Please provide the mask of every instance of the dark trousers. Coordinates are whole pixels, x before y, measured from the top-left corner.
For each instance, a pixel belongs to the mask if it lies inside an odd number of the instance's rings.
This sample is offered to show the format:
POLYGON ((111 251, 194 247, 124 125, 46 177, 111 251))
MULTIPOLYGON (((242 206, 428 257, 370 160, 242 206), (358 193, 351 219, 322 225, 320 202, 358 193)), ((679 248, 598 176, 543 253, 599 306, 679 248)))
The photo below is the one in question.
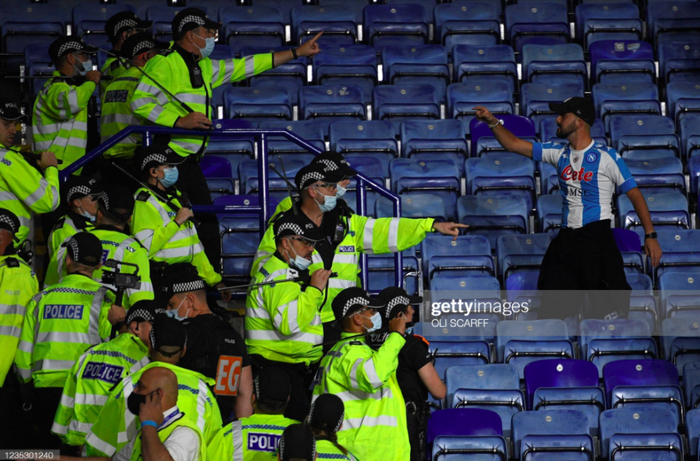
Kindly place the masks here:
POLYGON ((549 245, 541 267, 537 288, 542 291, 542 305, 538 314, 539 319, 553 318, 563 319, 577 314, 583 309, 584 318, 625 318, 629 309, 631 289, 625 278, 623 260, 614 238, 609 219, 591 223, 578 229, 563 228, 549 245), (582 304, 585 290, 586 305, 582 304), (579 290, 575 293, 570 291, 579 290))
POLYGON ((35 388, 33 391, 33 401, 32 408, 34 423, 39 436, 34 440, 34 446, 30 448, 60 449, 62 444, 60 438, 51 433, 51 429, 61 398, 63 388, 35 388))
POLYGON ((27 429, 31 423, 22 408, 23 401, 17 376, 11 370, 7 376, 3 385, 0 389, 0 420, 0 447, 10 449, 27 449, 36 448, 33 443, 34 442, 33 431, 27 429))
MULTIPOLYGON (((188 199, 194 205, 212 205, 212 200, 207 184, 196 156, 190 155, 185 162, 178 166, 179 176, 176 186, 188 199)), ((201 223, 197 230, 200 239, 204 247, 207 256, 215 270, 220 273, 220 264, 221 248, 218 221, 214 214, 198 214, 196 217, 201 223)))
POLYGON ((429 410, 423 402, 416 403, 412 402, 406 402, 407 418, 407 428, 411 450, 410 461, 423 461, 425 458, 425 441, 427 426, 427 417, 429 414, 429 410))
POLYGON ((273 367, 278 368, 287 373, 291 382, 291 392, 290 399, 284 414, 285 417, 299 421, 304 421, 310 410, 311 390, 311 384, 313 380, 313 370, 303 364, 295 364, 280 362, 269 360, 259 355, 250 355, 251 364, 254 377, 258 374, 260 370, 266 367, 273 367))

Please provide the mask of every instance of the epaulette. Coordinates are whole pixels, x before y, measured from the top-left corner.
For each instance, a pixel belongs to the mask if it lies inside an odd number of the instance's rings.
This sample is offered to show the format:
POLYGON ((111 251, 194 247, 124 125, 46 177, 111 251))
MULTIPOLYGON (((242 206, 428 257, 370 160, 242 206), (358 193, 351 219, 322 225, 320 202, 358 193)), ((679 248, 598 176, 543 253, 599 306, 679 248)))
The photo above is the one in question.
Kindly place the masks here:
POLYGON ((169 48, 164 50, 159 50, 159 55, 163 56, 167 56, 171 54, 175 51, 173 48, 169 48))
POLYGON ((429 347, 429 341, 424 337, 420 335, 414 334, 413 335, 414 337, 419 339, 427 346, 425 347, 429 347))
POLYGON ((150 196, 150 194, 149 192, 144 190, 144 191, 139 192, 139 193, 136 198, 137 201, 142 201, 144 202, 148 200, 150 196))
POLYGON ((5 260, 6 264, 7 267, 11 268, 15 268, 20 267, 20 261, 14 258, 9 258, 5 260))
POLYGON ((65 223, 66 217, 67 216, 63 216, 57 220, 53 227, 53 229, 57 229, 62 228, 65 223))
POLYGON ((361 341, 354 340, 347 343, 350 345, 356 346, 359 345, 364 345, 366 344, 361 341))
POLYGON ((110 71, 113 71, 117 69, 121 66, 121 63, 119 59, 115 59, 110 65, 110 71))

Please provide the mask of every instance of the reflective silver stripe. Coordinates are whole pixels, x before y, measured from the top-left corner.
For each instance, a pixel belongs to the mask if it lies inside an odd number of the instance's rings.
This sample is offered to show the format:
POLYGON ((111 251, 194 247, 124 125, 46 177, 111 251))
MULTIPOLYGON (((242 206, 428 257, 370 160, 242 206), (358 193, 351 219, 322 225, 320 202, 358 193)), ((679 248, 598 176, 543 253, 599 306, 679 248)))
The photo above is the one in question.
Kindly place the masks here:
POLYGON ((75 403, 81 405, 97 405, 101 406, 105 405, 107 401, 109 396, 105 395, 93 394, 84 394, 78 393, 75 397, 75 403))
POLYGON ((75 399, 64 393, 63 393, 59 404, 67 408, 73 408, 74 406, 75 399))
POLYGON ((39 187, 23 201, 29 208, 33 205, 45 195, 46 190, 49 185, 45 178, 41 178, 39 183, 39 187))
MULTIPOLYGON (((112 456, 116 451, 116 447, 113 446, 102 440, 92 432, 87 433, 85 441, 93 447, 104 453, 108 456, 112 456)), ((129 413, 128 411, 125 413, 129 413)))
POLYGON ((270 316, 268 311, 262 307, 262 302, 263 301, 259 300, 260 307, 256 308, 246 307, 246 316, 257 319, 270 320, 270 316))
POLYGON ((245 78, 249 78, 254 76, 255 74, 255 70, 254 55, 249 55, 244 58, 245 64, 245 78))
POLYGON ((397 421, 396 417, 384 415, 373 417, 366 416, 359 418, 344 419, 341 430, 358 429, 362 427, 387 426, 392 427, 397 427, 397 421))
POLYGON ((207 402, 208 391, 208 387, 204 381, 200 379, 198 385, 199 393, 197 399, 197 410, 198 416, 197 421, 197 425, 203 435, 205 432, 205 426, 206 422, 204 418, 205 412, 205 406, 207 402))
POLYGON ((263 282, 266 282, 274 280, 278 277, 282 275, 284 275, 286 280, 286 276, 288 271, 287 267, 283 269, 280 269, 273 272, 267 276, 263 279, 263 282))
POLYGON ((18 350, 25 352, 30 354, 33 353, 33 343, 25 341, 20 341, 18 345, 18 350))
POLYGON ((46 359, 35 362, 34 367, 34 371, 59 370, 70 370, 75 363, 75 361, 69 360, 51 360, 46 359))
POLYGON ((109 334, 106 338, 100 337, 99 326, 99 321, 103 302, 108 289, 105 287, 101 287, 93 297, 90 312, 90 321, 89 326, 90 344, 98 344, 102 341, 109 341, 109 334))
POLYGON ((20 201, 18 197, 13 193, 8 191, 0 191, 0 201, 20 201))
POLYGON ((19 373, 20 377, 26 380, 31 378, 32 371, 30 370, 28 370, 17 367, 17 372, 19 373))
POLYGON ((150 363, 150 360, 148 356, 144 356, 144 357, 130 368, 129 373, 133 374, 137 372, 142 368, 150 363))
POLYGON ((144 229, 135 235, 136 239, 143 245, 146 250, 150 252, 151 247, 154 234, 154 229, 144 229))
POLYGON ((61 332, 49 331, 47 332, 38 332, 36 339, 36 344, 48 342, 72 343, 75 344, 92 344, 89 334, 76 332, 61 332))
POLYGON ((322 336, 309 333, 299 333, 291 335, 284 335, 278 331, 270 330, 246 330, 246 338, 253 340, 291 341, 297 341, 312 344, 320 344, 322 341, 322 336))
POLYGON ((185 246, 187 247, 174 248, 161 250, 156 253, 155 257, 159 258, 170 259, 187 257, 191 257, 195 254, 193 246, 185 246))
POLYGON ((75 419, 72 419, 69 424, 69 430, 83 434, 87 434, 91 429, 92 427, 92 423, 80 422, 75 419))
POLYGON ((377 388, 381 387, 384 383, 378 376, 375 366, 374 360, 370 359, 365 362, 363 366, 366 375, 369 381, 373 388, 377 388))
POLYGON ((243 461, 243 448, 242 427, 242 423, 240 419, 232 422, 232 433, 233 455, 232 461, 243 461))
POLYGON ((171 237, 170 242, 174 242, 190 238, 196 235, 195 229, 189 226, 186 227, 179 230, 171 237))
MULTIPOLYGON (((298 324, 297 320, 298 314, 298 301, 294 300, 288 304, 288 315, 287 313, 288 324, 290 331, 293 334, 297 333, 301 331, 298 324)), ((278 311, 282 314, 282 310, 278 307, 278 311)))
POLYGON ((60 131, 65 129, 70 131, 77 130, 87 132, 88 128, 87 122, 74 120, 72 119, 65 122, 51 124, 41 125, 36 126, 41 129, 37 130, 43 134, 52 134, 60 131))
POLYGON ((353 390, 336 393, 334 395, 338 396, 344 402, 350 401, 371 399, 378 400, 386 398, 393 398, 393 394, 390 388, 386 387, 382 387, 377 391, 373 393, 370 393, 358 390, 353 390))
POLYGON ((15 326, 0 326, 0 336, 10 336, 14 337, 19 338, 21 333, 21 327, 15 326))
POLYGON ((223 62, 225 67, 224 70, 224 75, 222 81, 222 83, 229 83, 231 80, 235 69, 235 65, 233 61, 234 60, 224 60, 223 62))
POLYGON ((102 125, 110 123, 115 123, 129 125, 139 125, 138 119, 131 114, 106 114, 102 116, 102 125))
POLYGON ((167 212, 159 201, 150 193, 147 202, 149 204, 156 208, 160 215, 163 221, 163 225, 167 225, 171 220, 167 212))
MULTIPOLYGON (((85 139, 74 137, 72 137, 67 140, 66 146, 68 146, 80 148, 85 148, 87 145, 87 139, 85 139)), ((57 137, 58 140, 61 137, 57 137)))
POLYGON ((25 315, 26 307, 19 304, 0 304, 0 315, 25 315))
POLYGON ((257 260, 262 257, 258 263, 257 272, 261 271, 260 270, 269 259, 272 253, 262 250, 258 250, 255 255, 254 259, 257 260))
POLYGON ((350 376, 349 375, 350 381, 351 389, 359 389, 359 383, 357 377, 357 370, 363 360, 362 358, 358 358, 354 363, 351 369, 350 376))
POLYGON ((203 105, 206 104, 206 96, 204 95, 189 93, 179 93, 175 96, 182 101, 188 103, 199 104, 203 105))
MULTIPOLYGON (((168 97, 158 87, 149 85, 141 81, 137 87, 135 91, 147 93, 152 96, 152 98, 157 100, 158 104, 163 105, 167 104, 169 101, 168 97)), ((133 106, 136 101, 132 100, 132 108, 134 108, 133 106)), ((142 99, 147 99, 146 97, 142 99)))
POLYGON ((148 116, 148 120, 153 122, 157 122, 158 119, 163 111, 163 106, 155 106, 151 111, 148 116))
POLYGON ((53 140, 47 140, 49 141, 36 142, 35 140, 34 145, 34 150, 38 151, 42 151, 47 150, 52 146, 53 142, 53 140))
POLYGON ((68 428, 68 426, 61 425, 54 421, 52 425, 51 432, 56 434, 63 435, 67 434, 68 428))
POLYGON ((153 98, 149 97, 143 97, 145 98, 132 99, 131 104, 131 110, 136 111, 142 107, 147 105, 150 104, 155 104, 153 98))
POLYGON ((177 140, 172 140, 171 143, 176 145, 182 148, 183 149, 193 152, 197 152, 201 147, 203 141, 198 143, 189 142, 185 141, 177 140))
POLYGON ((388 245, 389 251, 394 252, 398 252, 398 243, 399 231, 398 233, 399 228, 400 218, 392 218, 390 222, 388 237, 388 245))
POLYGON ((363 249, 365 254, 374 254, 372 245, 373 241, 373 236, 374 226, 377 220, 370 218, 368 218, 364 228, 363 239, 363 249))
POLYGON ((323 261, 319 253, 315 251, 312 254, 312 265, 315 264, 322 263, 323 261))
POLYGON ((338 278, 331 278, 328 280, 329 286, 328 284, 329 288, 338 289, 344 289, 356 286, 356 281, 345 280, 338 278))
POLYGON ((63 107, 67 103, 70 109, 71 114, 75 114, 80 113, 81 109, 78 104, 78 95, 76 89, 71 89, 71 90, 62 94, 63 100, 63 107))
POLYGON ((333 258, 333 264, 339 263, 342 264, 357 264, 357 256, 354 252, 350 254, 335 254, 333 258))

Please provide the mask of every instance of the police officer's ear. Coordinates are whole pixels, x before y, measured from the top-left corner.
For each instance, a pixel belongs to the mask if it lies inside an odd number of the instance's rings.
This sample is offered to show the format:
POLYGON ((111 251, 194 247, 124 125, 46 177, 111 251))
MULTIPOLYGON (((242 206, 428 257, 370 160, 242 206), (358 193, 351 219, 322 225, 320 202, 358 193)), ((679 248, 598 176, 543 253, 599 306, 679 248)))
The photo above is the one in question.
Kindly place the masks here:
POLYGON ((157 167, 152 167, 149 169, 149 173, 151 177, 158 178, 158 171, 157 167))
POLYGON ((251 403, 251 405, 254 406, 257 399, 255 393, 253 393, 255 392, 251 393, 251 399, 250 397, 251 403))

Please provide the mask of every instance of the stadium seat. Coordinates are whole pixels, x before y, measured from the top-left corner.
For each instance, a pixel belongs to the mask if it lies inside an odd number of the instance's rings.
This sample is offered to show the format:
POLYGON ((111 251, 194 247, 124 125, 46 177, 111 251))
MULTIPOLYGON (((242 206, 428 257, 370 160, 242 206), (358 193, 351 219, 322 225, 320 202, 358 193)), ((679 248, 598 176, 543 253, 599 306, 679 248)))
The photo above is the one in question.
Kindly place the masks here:
POLYGON ((423 160, 436 159, 451 159, 456 163, 460 173, 460 177, 464 176, 464 162, 468 155, 468 145, 464 135, 464 129, 460 122, 453 120, 437 120, 433 121, 406 121, 401 123, 400 132, 402 153, 404 157, 423 160))
MULTIPOLYGON (((444 381, 447 369, 473 365, 488 366, 491 358, 490 346, 478 328, 467 329, 474 336, 464 336, 464 330, 460 329, 459 336, 429 337, 429 352, 433 360, 436 371, 444 381)), ((461 319, 464 320, 464 316, 460 315, 461 319)))
POLYGON ((496 241, 498 235, 518 233, 524 234, 528 233, 529 209, 524 199, 507 195, 487 196, 463 196, 458 199, 458 214, 459 222, 471 226, 465 230, 469 235, 482 235, 487 237, 492 249, 495 249, 496 241))
POLYGON ((323 86, 308 86, 300 89, 300 106, 299 111, 300 119, 311 120, 321 124, 324 130, 324 134, 328 132, 328 127, 331 122, 339 120, 367 120, 366 110, 367 102, 360 88, 352 85, 325 85, 323 86))
POLYGON ((376 174, 385 178, 389 178, 389 166, 390 160, 398 156, 399 151, 394 128, 390 122, 376 121, 338 121, 330 124, 329 137, 331 149, 346 156, 370 156, 378 159, 382 165, 382 171, 376 174))
POLYGON ((262 88, 240 87, 228 87, 224 93, 224 111, 226 118, 250 120, 252 122, 258 122, 266 120, 286 120, 291 121, 293 116, 292 107, 288 91, 284 88, 262 88))
POLYGON ((395 133, 400 131, 400 123, 405 120, 440 119, 441 113, 438 94, 433 85, 423 84, 413 84, 409 85, 384 85, 375 87, 373 93, 373 120, 389 120, 394 126, 395 133))
POLYGON ((576 43, 557 45, 536 45, 532 44, 523 46, 521 56, 523 71, 523 81, 529 83, 539 83, 549 85, 554 84, 571 83, 586 86, 588 82, 588 72, 581 46, 576 43))
POLYGON ((663 42, 658 45, 659 69, 659 76, 660 80, 666 83, 674 82, 678 81, 683 82, 692 82, 697 81, 700 76, 700 40, 692 40, 681 42, 676 41, 670 42, 663 42))
POLYGON ((534 163, 528 158, 512 155, 513 156, 471 158, 466 161, 465 166, 467 185, 467 194, 474 195, 492 196, 497 195, 505 195, 524 199, 528 210, 533 209, 535 197, 534 163))
POLYGON ((522 85, 521 90, 521 113, 533 121, 539 134, 539 124, 541 120, 556 116, 549 108, 549 102, 560 102, 571 97, 584 97, 584 88, 582 85, 570 84, 563 84, 549 85, 541 84, 527 83, 522 85))
POLYGON ((385 75, 384 81, 391 85, 420 84, 429 84, 435 88, 439 103, 444 104, 446 88, 450 81, 450 70, 448 66, 447 54, 444 47, 437 45, 414 45, 410 47, 396 45, 383 47, 381 58, 385 75))
POLYGON ((684 273, 693 272, 700 272, 700 231, 696 230, 679 230, 673 233, 663 233, 658 236, 659 243, 664 250, 658 266, 652 272, 654 282, 658 282, 658 278, 663 274, 669 272, 680 272, 684 273))
MULTIPOLYGON (((250 195, 257 194, 259 189, 258 172, 258 160, 246 160, 239 163, 240 193, 243 195, 250 195)), ((272 172, 268 177, 270 197, 275 197, 279 202, 288 196, 288 190, 287 185, 283 178, 280 178, 272 172)), ((308 163, 300 159, 290 159, 284 163, 288 178, 293 178, 299 170, 308 163)), ((276 168, 279 163, 274 159, 268 159, 269 164, 276 168)))
POLYGON ((500 40, 500 33, 499 14, 500 3, 494 2, 462 2, 443 3, 435 7, 434 11, 436 38, 447 50, 451 50, 458 45, 464 45, 485 46, 498 44, 500 40))
POLYGON ((519 388, 518 370, 515 366, 507 364, 490 364, 486 365, 454 366, 447 369, 445 375, 445 383, 447 387, 447 394, 446 399, 448 408, 482 408, 496 412, 500 415, 504 435, 510 438, 511 420, 513 415, 525 409, 525 399, 522 392, 519 388))
POLYGON ((473 107, 477 105, 481 105, 486 106, 493 114, 514 114, 514 108, 512 94, 507 83, 491 80, 485 77, 477 79, 475 78, 463 83, 455 83, 448 86, 447 93, 448 104, 447 113, 449 118, 461 120, 464 126, 468 127, 471 120, 475 117, 473 107))
POLYGON ((470 291, 478 291, 477 297, 484 298, 488 296, 489 298, 500 299, 500 286, 498 280, 494 277, 487 275, 471 275, 466 277, 451 273, 435 274, 431 282, 431 289, 435 290, 450 291, 461 291, 465 290, 470 291))
POLYGON ((664 358, 671 361, 677 368, 680 376, 683 377, 683 369, 685 364, 694 362, 700 360, 700 312, 692 316, 690 315, 683 318, 676 318, 664 319, 661 324, 661 341, 664 352, 664 358))
POLYGON ((383 5, 374 3, 367 6, 363 12, 364 41, 380 51, 382 47, 391 45, 408 46, 419 44, 429 43, 429 28, 425 18, 425 11, 422 6, 414 4, 405 4, 383 5))
POLYGON ((514 414, 512 421, 512 435, 514 447, 515 458, 524 461, 531 458, 550 460, 574 460, 587 461, 595 458, 595 448, 588 425, 584 423, 586 415, 580 411, 574 410, 543 410, 541 411, 527 411, 514 414))
POLYGON ((681 461, 683 457, 683 446, 681 437, 677 433, 677 425, 673 414, 665 409, 632 409, 623 408, 614 410, 607 410, 600 415, 600 428, 601 456, 605 459, 616 460, 651 459, 662 461, 681 461))
POLYGON ((230 162, 224 157, 212 155, 206 155, 200 161, 200 166, 203 174, 207 182, 212 199, 216 198, 223 195, 230 195, 235 193, 235 186, 232 177, 232 167, 230 162))
POLYGON ((692 272, 668 272, 659 276, 657 284, 660 294, 661 309, 663 313, 662 317, 666 318, 681 317, 679 318, 694 317, 700 312, 700 295, 697 282, 700 278, 700 272, 694 271, 692 272))
POLYGON ((107 40, 105 28, 106 23, 109 18, 119 12, 126 11, 136 12, 134 6, 122 4, 107 4, 91 8, 87 8, 83 5, 74 7, 72 11, 72 16, 73 34, 82 38, 84 42, 90 45, 98 47, 103 45, 107 40))
POLYGON ((440 196, 444 201, 448 218, 456 220, 456 204, 457 198, 460 194, 460 175, 458 167, 452 159, 416 159, 398 158, 391 161, 390 166, 390 177, 393 191, 400 195, 411 196, 417 194, 427 193, 440 196))
POLYGON ((700 409, 692 409, 686 413, 686 429, 687 427, 689 453, 692 459, 696 459, 698 455, 698 444, 700 437, 700 409))
MULTIPOLYGON (((295 134, 322 151, 325 151, 324 135, 321 127, 317 124, 311 121, 298 121, 294 122, 278 121, 268 121, 260 123, 260 128, 277 129, 286 130, 295 134)), ((283 137, 270 136, 268 139, 268 158, 273 161, 277 160, 278 156, 282 156, 283 160, 289 157, 304 159, 308 164, 312 161, 316 154, 308 150, 288 139, 283 137)))
POLYGON ((461 436, 438 436, 433 440, 432 459, 436 461, 448 461, 454 459, 470 459, 488 461, 499 461, 507 458, 508 453, 506 440, 499 436, 488 436, 480 435, 475 437, 461 436))
POLYGON ((540 195, 537 200, 537 220, 538 232, 552 234, 556 234, 561 227, 562 211, 562 198, 557 194, 550 194, 548 195, 540 195))
POLYGON ((372 92, 378 81, 376 52, 373 47, 366 45, 352 45, 348 46, 334 46, 324 47, 324 52, 316 55, 312 61, 314 82, 319 85, 353 85, 361 88, 365 101, 370 101, 372 97, 372 92))
POLYGON ((222 28, 220 32, 221 40, 232 48, 237 55, 243 47, 249 46, 273 48, 283 46, 286 40, 285 24, 290 23, 284 21, 283 12, 276 6, 262 6, 257 1, 255 6, 234 6, 220 9, 219 19, 222 24, 222 28))
MULTIPOLYGON (((644 196, 651 214, 651 218, 656 230, 658 234, 667 232, 674 233, 682 229, 689 229, 690 225, 690 218, 688 210, 688 202, 683 193, 677 191, 671 192, 661 192, 655 193, 651 190, 645 188, 642 192, 644 196)), ((629 199, 626 195, 620 195, 617 200, 617 207, 619 218, 619 227, 633 230, 643 237, 644 231, 640 221, 629 199)))
MULTIPOLYGON (((555 142, 561 144, 568 144, 567 140, 556 136, 557 129, 556 120, 556 115, 552 114, 545 118, 542 118, 539 124, 541 142, 555 142)), ((605 133, 605 127, 600 119, 595 119, 594 123, 590 128, 590 134, 594 141, 607 146, 609 143, 605 133)))
POLYGON ((423 273, 427 280, 432 279, 434 275, 445 272, 465 277, 472 275, 488 275, 495 276, 495 265, 491 255, 489 242, 484 236, 476 235, 458 236, 456 240, 450 236, 437 235, 433 233, 427 235, 420 245, 420 250, 423 263, 423 273))
POLYGON ((547 319, 543 320, 510 320, 500 321, 496 326, 496 350, 498 363, 511 363, 517 367, 520 378, 524 377, 525 366, 530 363, 544 358, 559 359, 572 359, 575 354, 573 346, 569 338, 567 327, 564 321, 556 319, 547 319))
MULTIPOLYGON (((290 100, 293 105, 299 105, 299 89, 305 85, 307 80, 307 66, 310 61, 307 57, 299 57, 299 58, 277 66, 264 72, 264 73, 251 77, 248 81, 250 87, 273 87, 277 88, 282 87, 288 89, 290 96, 290 100)), ((283 51, 293 48, 289 46, 267 47, 242 46, 239 52, 242 57, 259 54, 283 51)), ((219 89, 214 89, 215 93, 219 89)))
MULTIPOLYGON (((417 193, 415 194, 401 196, 401 201, 402 205, 401 216, 407 218, 433 218, 439 221, 449 221, 449 216, 445 200, 439 195, 427 193, 417 193)), ((393 209, 393 203, 386 198, 380 196, 375 203, 375 216, 378 218, 394 216, 393 209)))
MULTIPOLYGON (((153 21, 152 32, 156 39, 162 41, 168 41, 173 40, 172 27, 172 22, 175 16, 186 7, 172 7, 164 5, 162 1, 161 3, 150 7, 146 11, 145 20, 153 21)), ((208 13, 208 8, 204 6, 198 7, 208 13)))
POLYGON ((639 188, 652 188, 656 192, 664 191, 671 192, 677 189, 685 194, 685 178, 683 174, 683 166, 680 158, 658 158, 642 159, 628 158, 625 162, 630 172, 633 176, 639 188))
POLYGON ((353 45, 357 43, 357 25, 353 11, 344 6, 338 5, 327 5, 321 6, 306 5, 294 7, 291 11, 292 37, 295 44, 300 45, 312 38, 321 31, 325 33, 317 42, 322 49, 326 50, 330 47, 353 45))
POLYGON ((520 52, 523 46, 527 44, 540 44, 551 45, 568 43, 570 39, 570 31, 567 14, 567 9, 565 5, 545 3, 530 3, 524 4, 508 5, 505 10, 506 39, 510 41, 516 53, 520 52))
MULTIPOLYGON (((508 45, 456 45, 452 50, 454 66, 454 82, 468 82, 472 79, 486 76, 493 81, 502 81, 508 84, 512 94, 518 87, 518 74, 513 49, 508 45)), ((452 4, 443 4, 447 6, 452 4)))
POLYGON ((513 275, 524 272, 528 272, 538 274, 543 257, 546 252, 552 237, 548 234, 529 234, 525 235, 502 235, 497 238, 496 251, 498 266, 498 277, 506 283, 508 278, 513 275))
POLYGON ((613 3, 608 2, 601 4, 579 4, 576 8, 576 37, 580 39, 587 50, 593 43, 604 40, 642 40, 644 31, 642 22, 639 18, 639 11, 636 5, 631 2, 627 3, 613 3))
POLYGON ((581 358, 595 364, 598 368, 600 377, 603 377, 603 369, 606 364, 621 358, 649 359, 658 358, 656 345, 651 336, 651 331, 647 323, 639 320, 606 320, 586 319, 581 322, 580 327, 579 345, 581 358))
POLYGON ((628 114, 631 116, 636 116, 640 114, 650 114, 661 115, 661 109, 658 94, 658 90, 654 84, 648 83, 636 83, 614 84, 598 83, 593 86, 592 93, 597 115, 603 120, 608 133, 610 129, 610 117, 617 114, 628 114))
MULTIPOLYGON (((389 255, 368 255, 368 290, 372 293, 377 293, 389 286, 395 286, 395 265, 394 254, 389 255)), ((420 283, 420 266, 414 249, 412 248, 403 252, 403 270, 404 276, 402 289, 403 287, 409 295, 420 295, 419 289, 420 283)))
MULTIPOLYGON (((224 99, 224 94, 225 90, 234 85, 229 82, 225 82, 221 85, 212 89, 211 104, 219 115, 223 115, 224 99)), ((226 45, 216 44, 210 58, 213 61, 235 59, 235 54, 229 46, 226 45)), ((254 52, 249 54, 255 54, 254 52)))
POLYGON ((667 112, 675 121, 678 126, 682 119, 689 116, 697 116, 700 111, 700 83, 696 82, 673 82, 668 84, 666 88, 667 98, 667 112))
POLYGON ((500 418, 498 414, 489 410, 469 408, 461 408, 459 409, 446 409, 433 412, 428 422, 426 437, 426 451, 432 454, 432 461, 445 461, 453 458, 446 456, 448 448, 455 448, 467 456, 471 453, 478 454, 488 450, 495 457, 476 458, 490 460, 507 458, 506 444, 502 437, 502 431, 500 418))
MULTIPOLYGON (((687 163, 700 152, 700 117, 694 115, 693 115, 680 119, 679 128, 681 139, 681 145, 684 159, 687 163)), ((697 190, 697 182, 691 175, 691 191, 696 192, 697 190)))
MULTIPOLYGON (((685 402, 688 409, 697 409, 700 404, 700 362, 691 362, 685 364, 683 368, 683 385, 685 402)), ((691 424, 690 415, 688 412, 687 424, 691 424)))
MULTIPOLYGON (((480 157, 483 155, 488 155, 492 152, 496 152, 496 157, 504 157, 500 154, 505 152, 505 148, 498 143, 487 123, 480 121, 476 118, 472 118, 469 124, 469 131, 471 139, 471 147, 472 157, 480 157)), ((533 142, 537 142, 536 133, 534 124, 529 118, 517 115, 503 114, 499 116, 499 121, 514 134, 522 139, 533 142)), ((517 154, 508 153, 507 156, 517 157, 517 154)))
POLYGON ((617 150, 623 158, 638 160, 665 159, 672 160, 680 157, 680 141, 675 132, 675 126, 672 118, 655 115, 639 115, 634 117, 621 115, 615 115, 610 118, 610 134, 613 148, 617 150))
POLYGON ((55 69, 55 67, 49 65, 50 58, 48 52, 49 43, 29 44, 24 49, 24 75, 34 76, 34 79, 27 81, 28 94, 33 97, 39 93, 55 69), (47 78, 36 78, 40 76, 44 76, 47 78))
MULTIPOLYGON (((352 154, 345 156, 346 161, 359 173, 363 175, 371 181, 376 183, 381 186, 385 186, 385 178, 382 176, 383 168, 381 161, 376 158, 364 155, 352 154)), ((356 200, 357 182, 357 178, 351 178, 349 186, 346 188, 350 193, 346 194, 343 198, 354 211, 359 212, 356 200)), ((379 196, 379 192, 373 191, 372 187, 368 185, 366 189, 366 214, 369 216, 374 216, 374 205, 379 196)))
POLYGON ((664 41, 680 41, 691 39, 696 40, 700 38, 700 33, 698 29, 700 26, 700 4, 695 2, 679 1, 664 1, 660 2, 650 2, 647 6, 646 20, 647 24, 647 35, 655 46, 664 41))
POLYGON ((594 83, 613 83, 622 84, 630 82, 655 83, 656 77, 654 58, 654 51, 649 43, 638 40, 599 40, 589 47, 591 66, 591 78, 594 83))
POLYGON ((282 20, 285 25, 291 25, 291 13, 294 8, 302 5, 306 6, 306 2, 299 0, 257 0, 252 3, 257 7, 260 6, 269 8, 272 7, 277 8, 281 12, 282 16, 282 20))
MULTIPOLYGON (((363 0, 348 2, 345 0, 319 0, 313 3, 322 6, 335 6, 339 5, 353 12, 355 23, 361 25, 363 21, 363 13, 364 7, 369 4, 369 0, 363 0)), ((362 27, 358 27, 358 40, 362 40, 362 27)))

